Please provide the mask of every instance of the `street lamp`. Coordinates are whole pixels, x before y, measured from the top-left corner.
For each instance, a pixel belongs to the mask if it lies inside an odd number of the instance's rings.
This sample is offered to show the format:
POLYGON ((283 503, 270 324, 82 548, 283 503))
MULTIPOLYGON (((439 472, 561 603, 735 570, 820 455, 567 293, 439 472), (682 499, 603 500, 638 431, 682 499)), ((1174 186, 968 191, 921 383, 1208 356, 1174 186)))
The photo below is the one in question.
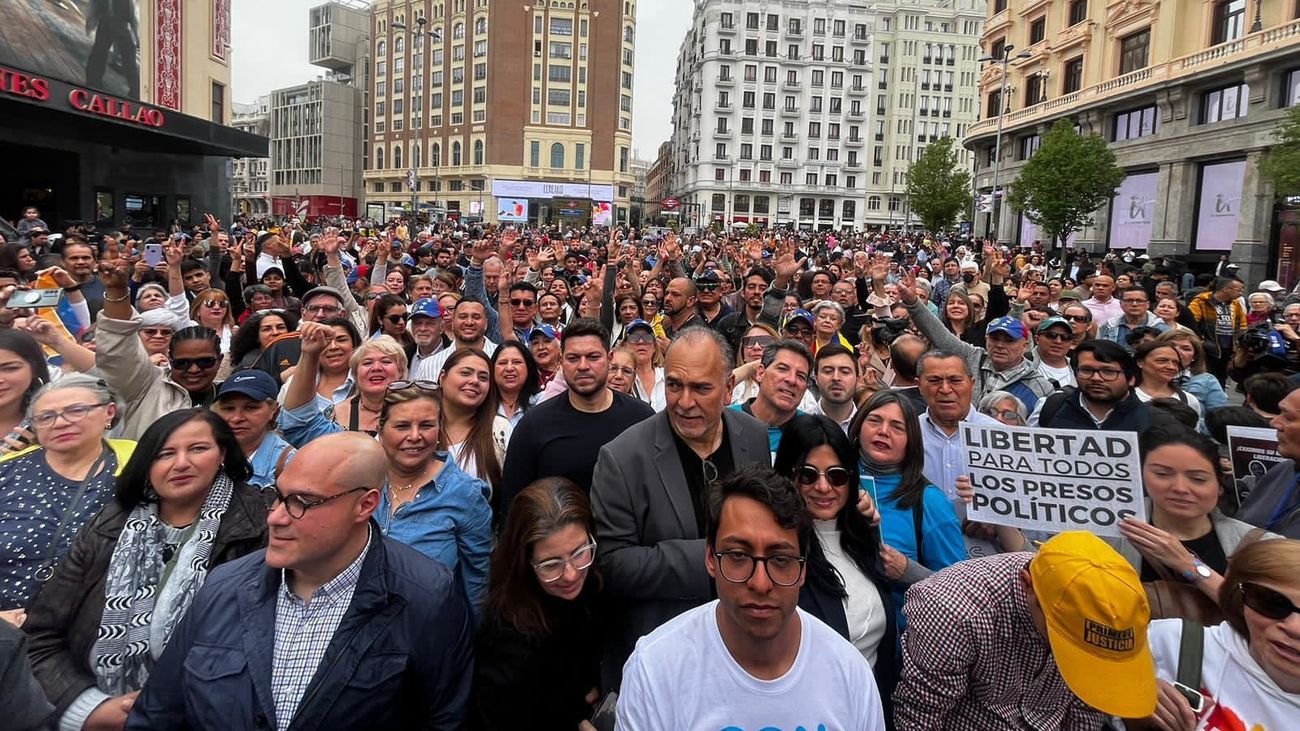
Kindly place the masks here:
POLYGON ((1002 202, 998 186, 1002 156, 1001 152, 1004 112, 1009 106, 1008 91, 1008 65, 1012 59, 1027 59, 1033 55, 1026 50, 1012 56, 1014 45, 1005 44, 1001 58, 991 55, 981 56, 978 62, 1000 62, 1002 69, 1001 86, 998 102, 993 181, 993 207, 991 218, 992 237, 996 243, 998 236, 999 216, 1002 202))
MULTIPOLYGON (((416 27, 413 31, 405 22, 397 21, 390 24, 390 28, 396 31, 406 33, 412 38, 410 52, 417 51, 417 46, 423 51, 423 39, 426 35, 435 42, 441 42, 442 38, 441 29, 426 30, 428 19, 422 15, 415 19, 416 27)), ((418 213, 417 188, 417 169, 421 160, 414 159, 407 171, 407 182, 411 195, 411 215, 413 222, 418 213)), ((409 70, 414 73, 418 70, 413 67, 409 70)), ((419 72, 423 73, 423 68, 419 68, 419 72)), ((423 109, 419 112, 423 116, 423 109)))

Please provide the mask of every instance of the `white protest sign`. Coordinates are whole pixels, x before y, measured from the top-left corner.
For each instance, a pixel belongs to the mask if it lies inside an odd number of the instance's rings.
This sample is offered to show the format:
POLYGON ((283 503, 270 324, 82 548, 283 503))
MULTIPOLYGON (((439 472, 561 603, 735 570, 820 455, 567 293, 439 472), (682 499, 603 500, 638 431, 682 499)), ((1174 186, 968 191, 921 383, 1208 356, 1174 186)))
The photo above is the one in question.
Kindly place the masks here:
POLYGON ((1051 532, 1086 530, 1099 536, 1120 537, 1119 522, 1127 516, 1146 520, 1145 506, 1136 433, 985 426, 962 423, 963 439, 975 494, 968 511, 969 520, 1051 532))

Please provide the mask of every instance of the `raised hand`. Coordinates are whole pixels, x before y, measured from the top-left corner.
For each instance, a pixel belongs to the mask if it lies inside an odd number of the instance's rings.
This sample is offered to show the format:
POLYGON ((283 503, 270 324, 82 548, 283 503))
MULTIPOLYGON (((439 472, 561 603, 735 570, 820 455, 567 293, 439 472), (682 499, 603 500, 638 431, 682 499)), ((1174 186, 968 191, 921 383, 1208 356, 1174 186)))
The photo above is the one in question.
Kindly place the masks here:
POLYGON ((222 229, 217 219, 210 213, 205 213, 204 216, 206 222, 209 230, 214 236, 222 229))
POLYGON ((898 284, 898 288, 899 300, 905 305, 910 305, 916 302, 918 297, 915 291, 916 285, 916 278, 910 267, 902 267, 899 271, 900 280, 898 284))
POLYGON ((75 279, 65 270, 60 267, 51 267, 37 272, 38 276, 45 274, 49 274, 57 285, 62 288, 74 287, 78 284, 75 279))
POLYGON ((182 265, 184 257, 184 251, 179 241, 169 241, 163 244, 163 249, 165 260, 169 267, 175 267, 179 268, 182 265))
POLYGON ((330 327, 317 323, 304 321, 300 323, 299 330, 301 338, 301 352, 304 357, 318 358, 328 343, 328 339, 332 332, 330 327))

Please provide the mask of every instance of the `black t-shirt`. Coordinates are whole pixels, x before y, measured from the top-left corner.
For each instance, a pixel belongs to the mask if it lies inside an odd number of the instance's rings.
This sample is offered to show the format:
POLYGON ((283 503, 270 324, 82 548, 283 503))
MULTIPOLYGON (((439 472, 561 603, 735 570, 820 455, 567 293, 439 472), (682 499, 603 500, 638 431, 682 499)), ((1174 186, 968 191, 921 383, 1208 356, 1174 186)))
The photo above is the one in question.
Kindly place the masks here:
POLYGON ((704 460, 674 432, 673 437, 692 499, 698 532, 700 536, 706 536, 706 519, 705 498, 708 489, 714 486, 716 482, 728 476, 734 471, 735 463, 724 420, 722 424, 723 432, 721 442, 717 450, 706 458, 711 466, 706 467, 704 460))
MULTIPOLYGON (((1181 541, 1183 546, 1197 557, 1207 566, 1220 574, 1226 573, 1228 561, 1216 532, 1213 528, 1206 535, 1187 541, 1181 541)), ((1144 582, 1161 580, 1162 578, 1152 566, 1149 560, 1144 557, 1142 563, 1141 580, 1144 582)), ((1184 580, 1181 574, 1182 568, 1175 569, 1171 568, 1168 574, 1179 580, 1184 580)))
POLYGON ((573 407, 566 392, 528 409, 512 432, 503 469, 501 505, 506 511, 515 496, 532 482, 543 477, 566 477, 589 492, 595 464, 601 448, 635 423, 654 415, 653 409, 638 399, 616 392, 610 407, 599 413, 580 412, 573 407))

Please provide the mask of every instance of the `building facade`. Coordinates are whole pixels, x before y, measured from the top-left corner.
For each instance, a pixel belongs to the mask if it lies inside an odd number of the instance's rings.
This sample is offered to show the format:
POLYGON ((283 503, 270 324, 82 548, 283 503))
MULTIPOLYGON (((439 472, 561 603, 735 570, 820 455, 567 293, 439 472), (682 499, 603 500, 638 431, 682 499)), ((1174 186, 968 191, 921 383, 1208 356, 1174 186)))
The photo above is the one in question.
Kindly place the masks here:
MULTIPOLYGON (((263 216, 270 214, 269 157, 247 157, 232 160, 231 181, 232 210, 236 215, 263 216)), ((234 103, 231 126, 242 131, 268 138, 270 134, 270 95, 259 97, 254 103, 234 103)))
POLYGON ((472 0, 423 1, 377 0, 371 8, 374 68, 370 107, 372 136, 365 175, 367 212, 387 216, 414 205, 436 216, 506 222, 538 222, 580 225, 628 221, 634 178, 631 165, 632 94, 636 4, 633 0, 589 0, 585 2, 542 0, 523 6, 472 0))
POLYGON ((646 174, 645 196, 646 202, 645 218, 647 222, 656 222, 666 215, 676 216, 680 213, 667 211, 662 207, 662 202, 669 196, 672 176, 673 149, 671 141, 665 141, 659 145, 656 157, 646 174))
POLYGON ((271 127, 270 185, 272 213, 279 215, 358 217, 366 146, 365 99, 369 76, 369 7, 358 0, 336 0, 309 10, 309 62, 326 70, 326 75, 306 83, 271 92, 271 127))
POLYGON ((683 204, 683 225, 735 224, 788 225, 810 229, 861 228, 867 172, 869 105, 872 99, 871 14, 864 4, 835 0, 697 0, 693 22, 679 50, 674 101, 673 174, 669 192, 683 204))
MULTIPOLYGON (((1127 176, 1110 203, 1095 213, 1093 225, 1077 233, 1074 243, 1096 251, 1126 247, 1208 263, 1228 253, 1249 282, 1271 277, 1287 280, 1294 264, 1289 252, 1275 269, 1278 230, 1287 229, 1293 238, 1295 226, 1278 226, 1272 190, 1259 174, 1257 164, 1273 140, 1275 127, 1288 108, 1300 101, 1300 25, 1294 5, 1217 0, 1186 7, 1153 2, 994 0, 984 28, 984 51, 999 57, 1013 44, 1005 100, 1000 63, 989 63, 980 76, 984 118, 971 127, 964 144, 976 154, 976 184, 983 192, 993 191, 993 169, 1000 166, 998 185, 1011 185, 1049 127, 1062 117, 1071 120, 1083 134, 1098 134, 1109 142, 1127 176), (998 112, 1002 113, 1001 165, 996 165, 998 112)), ((1042 236, 1025 217, 1004 205, 996 234, 1003 241, 1027 244, 1042 236)), ((984 231, 988 217, 981 215, 976 229, 984 231)))
POLYGON ((869 142, 870 146, 864 224, 869 228, 919 224, 906 196, 906 172, 927 144, 946 136, 957 140, 959 166, 971 170, 971 155, 959 145, 969 126, 978 120, 979 43, 987 4, 982 0, 888 0, 874 4, 874 85, 871 91, 869 142))

